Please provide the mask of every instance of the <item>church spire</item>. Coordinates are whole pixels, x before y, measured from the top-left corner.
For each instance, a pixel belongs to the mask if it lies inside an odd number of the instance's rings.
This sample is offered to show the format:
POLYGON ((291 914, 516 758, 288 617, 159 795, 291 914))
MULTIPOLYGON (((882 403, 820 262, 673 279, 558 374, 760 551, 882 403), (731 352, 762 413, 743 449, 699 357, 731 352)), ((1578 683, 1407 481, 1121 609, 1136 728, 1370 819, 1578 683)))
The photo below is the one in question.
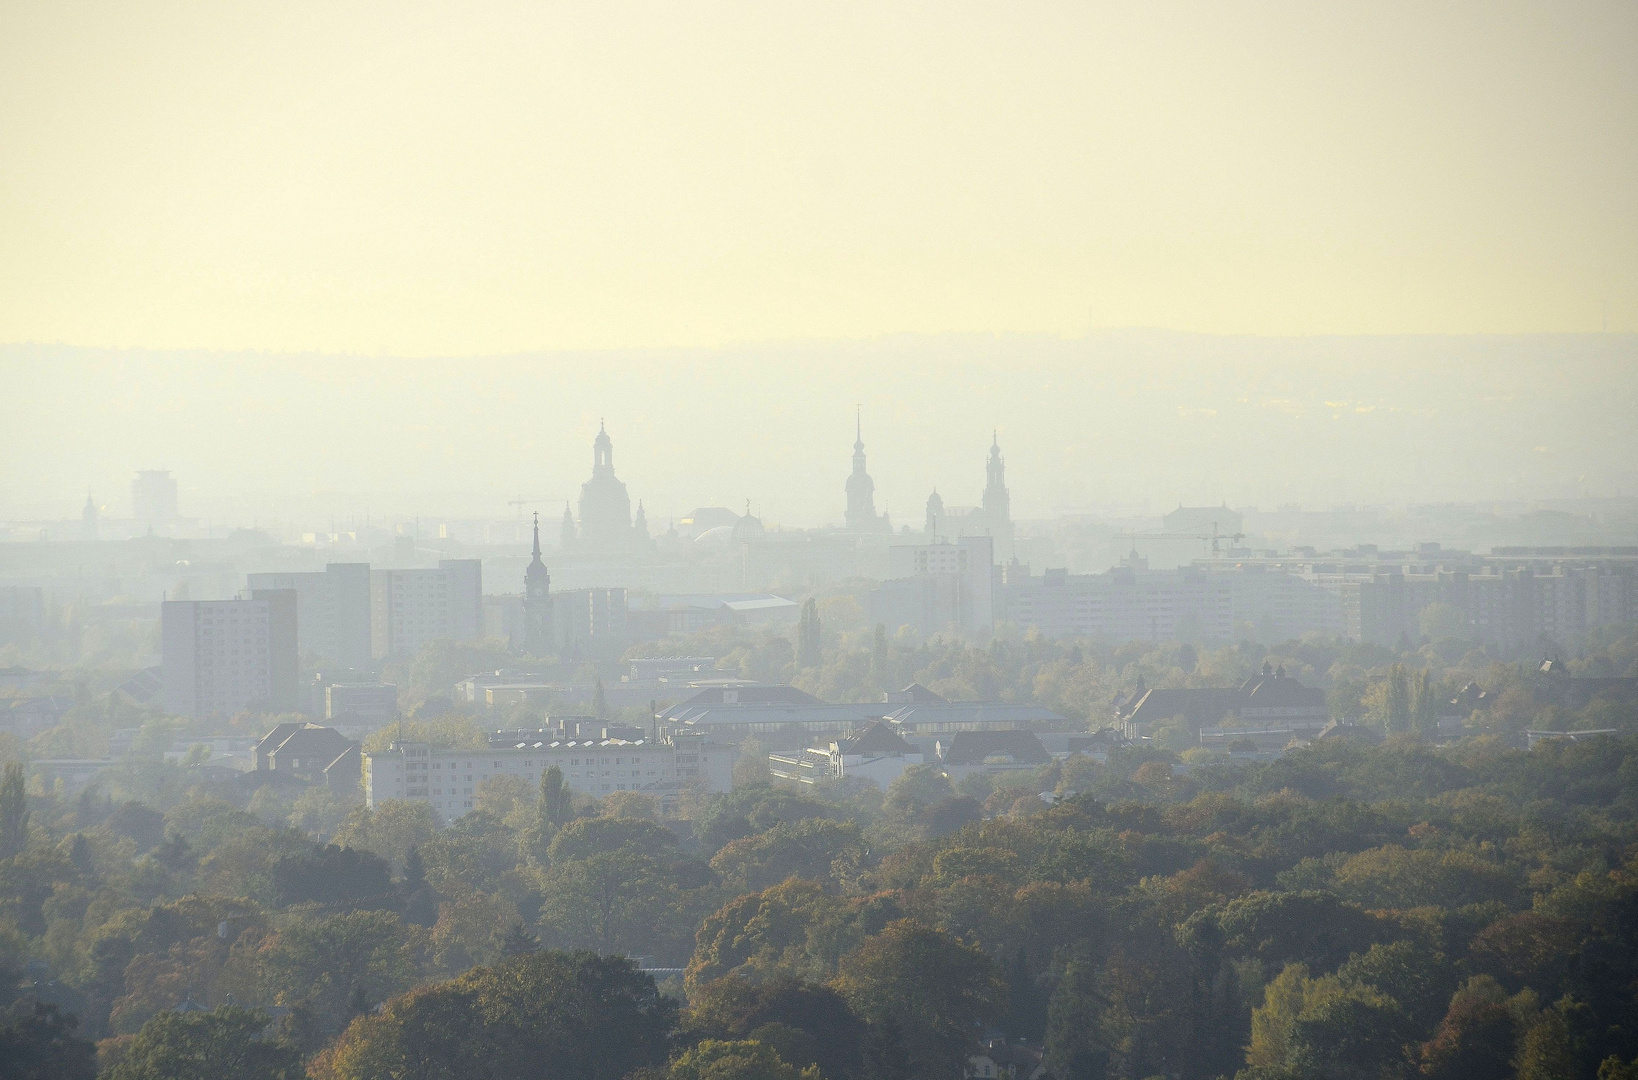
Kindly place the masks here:
POLYGON ((539 512, 533 513, 533 557, 525 572, 523 607, 525 617, 523 651, 530 656, 545 656, 552 654, 551 637, 552 602, 549 571, 542 560, 539 532, 539 512))
POLYGON ((561 526, 561 545, 565 550, 574 545, 576 538, 575 522, 568 502, 566 500, 561 526))

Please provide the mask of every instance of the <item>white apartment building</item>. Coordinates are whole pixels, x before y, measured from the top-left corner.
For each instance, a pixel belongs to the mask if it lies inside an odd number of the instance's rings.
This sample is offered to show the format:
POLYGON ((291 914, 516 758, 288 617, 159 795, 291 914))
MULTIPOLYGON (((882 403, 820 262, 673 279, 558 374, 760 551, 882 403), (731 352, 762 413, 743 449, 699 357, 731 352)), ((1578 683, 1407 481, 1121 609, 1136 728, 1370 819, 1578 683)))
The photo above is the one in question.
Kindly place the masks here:
POLYGON ((323 572, 280 572, 252 573, 246 576, 250 590, 289 589, 297 593, 297 623, 298 649, 349 667, 364 669, 371 663, 371 569, 366 563, 330 563, 323 572))
POLYGON ((1233 630, 1231 587, 1226 575, 1204 573, 1192 570, 1153 570, 1120 567, 1101 574, 1076 575, 1049 569, 1040 577, 1008 585, 1010 616, 1020 629, 1036 628, 1047 637, 1083 636, 1117 642, 1136 640, 1232 640, 1233 630))
POLYGON ((690 783, 701 783, 708 792, 721 793, 731 790, 735 748, 692 737, 668 742, 601 740, 539 742, 483 749, 436 749, 425 743, 393 743, 389 750, 364 754, 363 781, 367 804, 373 809, 381 802, 396 799, 427 802, 442 821, 459 817, 474 809, 477 790, 486 780, 507 775, 519 777, 533 789, 547 769, 555 765, 561 770, 566 787, 598 797, 620 791, 637 791, 663 797, 690 783))
POLYGON ((228 716, 250 708, 274 711, 295 708, 298 693, 296 593, 282 590, 257 590, 248 598, 217 601, 165 601, 161 610, 162 681, 167 712, 189 717, 228 716))
POLYGON ((480 560, 441 560, 437 569, 375 570, 371 572, 371 645, 376 657, 410 655, 434 640, 471 641, 483 637, 484 618, 480 560))

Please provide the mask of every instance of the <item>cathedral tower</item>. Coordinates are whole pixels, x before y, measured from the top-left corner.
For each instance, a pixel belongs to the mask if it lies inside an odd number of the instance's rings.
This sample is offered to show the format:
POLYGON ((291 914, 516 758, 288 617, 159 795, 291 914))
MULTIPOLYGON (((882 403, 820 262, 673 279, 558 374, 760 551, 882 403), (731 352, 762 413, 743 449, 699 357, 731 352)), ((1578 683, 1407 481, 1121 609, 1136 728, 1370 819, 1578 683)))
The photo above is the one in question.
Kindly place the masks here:
POLYGON ((579 539, 581 548, 601 555, 622 550, 630 545, 632 534, 631 504, 625 484, 617 478, 614 471, 612 441, 602 424, 594 443, 594 467, 592 476, 582 487, 579 503, 579 539))
POLYGON ((862 436, 862 422, 856 416, 856 439, 852 461, 853 469, 846 483, 847 508, 845 518, 846 526, 850 531, 871 533, 891 531, 885 515, 879 517, 875 512, 873 499, 874 483, 866 470, 866 458, 862 436))
POLYGON ((995 555, 998 562, 1004 563, 1013 557, 1013 527, 1010 515, 1010 495, 1006 486, 1004 461, 998 443, 998 435, 992 433, 992 444, 986 468, 986 486, 983 493, 982 506, 987 528, 995 543, 995 555))
POLYGON ((526 570, 523 604, 524 610, 524 652, 531 656, 552 655, 551 637, 552 609, 549 572, 541 557, 539 516, 537 511, 534 516, 533 541, 533 557, 526 570))

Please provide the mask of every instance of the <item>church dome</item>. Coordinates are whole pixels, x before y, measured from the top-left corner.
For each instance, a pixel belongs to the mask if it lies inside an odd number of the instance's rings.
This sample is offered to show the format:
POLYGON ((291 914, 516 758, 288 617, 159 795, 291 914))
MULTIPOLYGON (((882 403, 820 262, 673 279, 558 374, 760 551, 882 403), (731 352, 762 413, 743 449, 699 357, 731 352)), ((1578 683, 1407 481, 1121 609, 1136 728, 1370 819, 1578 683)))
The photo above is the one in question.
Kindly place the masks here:
POLYGON ((695 537, 693 543, 708 546, 727 547, 733 543, 736 526, 721 525, 707 530, 695 537))
POLYGON ((737 543, 765 540, 765 528, 759 519, 747 513, 744 517, 739 519, 732 528, 732 540, 737 543))

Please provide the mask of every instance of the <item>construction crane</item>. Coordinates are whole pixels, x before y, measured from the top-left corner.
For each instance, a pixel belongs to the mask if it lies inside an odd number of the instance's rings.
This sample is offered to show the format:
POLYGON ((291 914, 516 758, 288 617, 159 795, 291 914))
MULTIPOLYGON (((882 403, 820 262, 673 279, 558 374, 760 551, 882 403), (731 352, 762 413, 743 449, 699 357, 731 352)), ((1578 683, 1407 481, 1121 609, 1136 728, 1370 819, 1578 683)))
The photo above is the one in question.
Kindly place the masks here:
POLYGON ((1211 555, 1214 559, 1222 556, 1221 541, 1239 542, 1244 539, 1245 533, 1220 533, 1214 521, 1210 533, 1117 533, 1115 538, 1134 541, 1141 540, 1197 540, 1209 542, 1211 555))
POLYGON ((522 507, 537 502, 542 501, 536 498, 526 498, 520 495, 517 499, 507 501, 507 505, 515 508, 517 512, 517 517, 518 527, 521 528, 521 517, 522 507))

